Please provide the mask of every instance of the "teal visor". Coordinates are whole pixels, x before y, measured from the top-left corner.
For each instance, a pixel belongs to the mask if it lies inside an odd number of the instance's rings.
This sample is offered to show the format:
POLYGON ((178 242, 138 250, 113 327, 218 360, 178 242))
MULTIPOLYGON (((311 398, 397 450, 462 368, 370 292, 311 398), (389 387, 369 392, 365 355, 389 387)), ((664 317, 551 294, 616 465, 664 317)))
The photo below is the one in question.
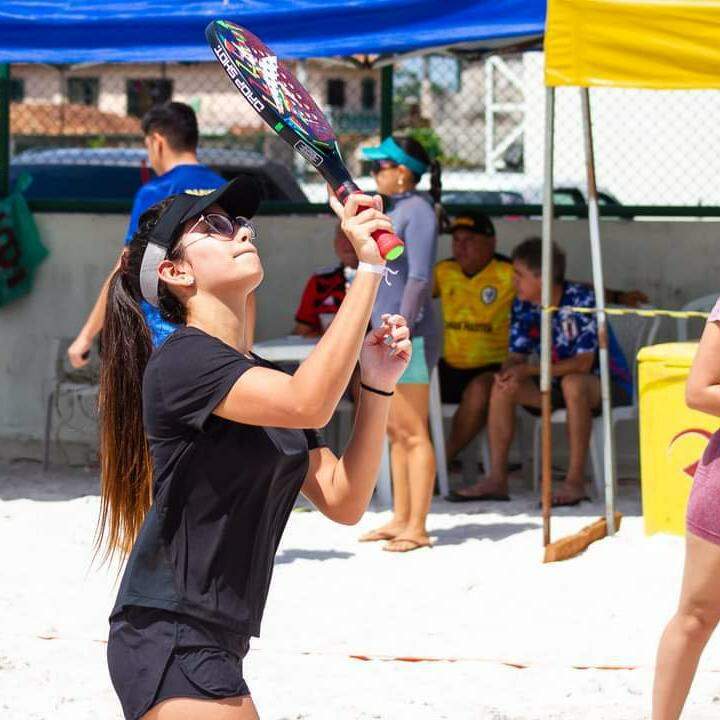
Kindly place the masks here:
POLYGON ((427 165, 421 161, 407 154, 395 141, 392 137, 387 137, 379 146, 363 148, 362 153, 365 158, 371 160, 391 160, 406 167, 417 175, 423 175, 427 170, 427 165))

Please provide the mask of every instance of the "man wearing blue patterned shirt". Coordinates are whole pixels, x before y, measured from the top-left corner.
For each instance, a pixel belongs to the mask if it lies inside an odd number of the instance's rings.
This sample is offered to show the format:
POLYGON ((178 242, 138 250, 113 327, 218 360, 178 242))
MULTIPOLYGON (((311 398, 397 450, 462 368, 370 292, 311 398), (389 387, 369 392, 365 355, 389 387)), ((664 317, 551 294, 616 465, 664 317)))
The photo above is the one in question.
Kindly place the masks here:
MULTIPOLYGON (((492 471, 485 480, 455 493, 463 498, 509 500, 508 491, 507 459, 514 432, 516 408, 519 404, 536 413, 542 405, 539 383, 541 276, 541 242, 539 238, 531 238, 520 244, 512 256, 517 297, 512 309, 509 358, 495 377, 490 401, 488 422, 492 471)), ((593 414, 600 411, 601 397, 598 361, 599 338, 595 315, 559 310, 552 318, 553 385, 552 390, 553 410, 564 406, 568 414, 567 428, 570 452, 568 472, 562 485, 553 497, 553 505, 575 505, 586 499, 584 470, 588 451, 593 414)), ((587 285, 565 281, 565 254, 554 245, 552 305, 556 307, 595 307, 595 294, 587 285)), ((629 404, 632 397, 632 377, 625 358, 610 328, 609 345, 613 405, 629 404)))

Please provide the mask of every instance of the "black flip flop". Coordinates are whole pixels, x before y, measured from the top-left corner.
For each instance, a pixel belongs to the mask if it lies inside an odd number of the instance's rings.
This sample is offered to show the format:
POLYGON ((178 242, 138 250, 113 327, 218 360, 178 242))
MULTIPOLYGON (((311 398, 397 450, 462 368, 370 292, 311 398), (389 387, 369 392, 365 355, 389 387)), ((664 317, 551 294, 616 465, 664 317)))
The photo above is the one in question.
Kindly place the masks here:
POLYGON ((446 501, 458 503, 478 501, 493 501, 508 502, 511 500, 510 495, 498 493, 486 493, 474 496, 469 496, 458 493, 452 490, 449 494, 444 497, 446 501))

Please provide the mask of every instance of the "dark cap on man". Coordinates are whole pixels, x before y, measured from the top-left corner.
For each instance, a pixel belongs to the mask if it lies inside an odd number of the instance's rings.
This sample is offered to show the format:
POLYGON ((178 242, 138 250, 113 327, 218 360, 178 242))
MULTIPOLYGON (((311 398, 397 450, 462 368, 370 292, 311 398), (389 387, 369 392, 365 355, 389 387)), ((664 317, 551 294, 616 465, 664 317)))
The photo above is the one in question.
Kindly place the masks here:
POLYGON ((490 237, 495 237, 495 229, 491 219, 485 213, 473 211, 468 211, 460 214, 453 218, 448 230, 450 234, 460 229, 464 229, 490 237))

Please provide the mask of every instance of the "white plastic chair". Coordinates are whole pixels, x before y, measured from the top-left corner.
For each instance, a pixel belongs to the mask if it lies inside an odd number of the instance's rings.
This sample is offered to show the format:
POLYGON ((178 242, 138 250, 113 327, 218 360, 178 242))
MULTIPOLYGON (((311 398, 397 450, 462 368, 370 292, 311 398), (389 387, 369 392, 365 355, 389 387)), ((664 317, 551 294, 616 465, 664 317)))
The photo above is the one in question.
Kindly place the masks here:
MULTIPOLYGON (((339 457, 343 451, 343 444, 351 432, 351 427, 355 410, 355 404, 347 398, 342 398, 337 405, 333 418, 326 432, 329 440, 332 433, 331 445, 339 457)), ((384 443, 375 494, 375 506, 382 509, 392 508, 392 489, 390 463, 389 442, 386 436, 384 443)))
MULTIPOLYGON (((487 427, 483 427, 478 434, 459 455, 462 467, 463 484, 473 484, 477 479, 477 459, 481 461, 486 474, 490 473, 491 465, 490 447, 487 427)), ((440 403, 442 419, 448 419, 453 417, 460 404, 446 403, 440 403)), ((522 444, 523 436, 523 427, 519 426, 516 431, 516 436, 520 457, 524 457, 522 444)), ((436 375, 437 391, 439 398, 439 379, 436 375)), ((444 435, 443 437, 443 453, 444 451, 444 435)), ((444 473, 447 474, 447 468, 444 473)), ((439 462, 439 458, 435 461, 439 462)))
POLYGON ((449 484, 446 461, 446 456, 443 423, 443 409, 441 399, 437 364, 433 369, 430 376, 429 411, 429 422, 436 463, 436 471, 440 493, 443 496, 449 493, 449 484))
POLYGON ((381 509, 392 508, 393 501, 391 475, 390 458, 390 445, 387 436, 384 441, 381 461, 375 493, 375 501, 377 506, 381 509))
MULTIPOLYGON (((445 445, 443 432, 442 413, 437 368, 434 368, 430 376, 429 409, 429 417, 430 433, 436 461, 436 472, 441 496, 449 492, 448 476, 445 458, 445 445)), ((378 483, 376 487, 376 501, 379 507, 392 507, 392 493, 389 448, 389 441, 384 444, 378 483)))
POLYGON ((87 420, 95 420, 93 416, 96 411, 99 375, 99 359, 94 349, 89 363, 84 368, 76 369, 71 367, 67 355, 67 350, 72 341, 70 338, 55 338, 51 344, 50 364, 46 384, 46 411, 43 448, 43 468, 46 472, 49 468, 53 420, 56 413, 60 414, 61 422, 66 424, 68 420, 59 411, 61 400, 70 396, 72 403, 71 416, 77 406, 87 420))
MULTIPOLYGON (((642 347, 653 344, 660 325, 660 317, 649 318, 633 315, 608 317, 616 337, 633 372, 633 397, 630 405, 611 408, 611 425, 613 434, 618 423, 638 420, 637 354, 642 347)), ((601 498, 604 491, 604 474, 602 457, 603 439, 602 417, 594 417, 592 427, 589 450, 594 490, 601 498)), ((533 420, 533 485, 535 492, 539 490, 541 467, 541 419, 526 412, 533 420)), ((567 424, 567 412, 564 408, 552 412, 551 421, 553 425, 567 424)), ((615 476, 617 479, 617 458, 615 458, 615 476)))
MULTIPOLYGON (((718 294, 716 293, 694 299, 681 308, 681 311, 690 312, 696 311, 701 312, 710 312, 718 299, 718 294)), ((684 342, 688 341, 688 334, 689 318, 679 318, 676 320, 677 336, 678 342, 684 342)))
MULTIPOLYGON (((462 467, 463 481, 464 484, 471 484, 477 480, 477 459, 480 459, 487 474, 490 468, 490 456, 489 441, 486 427, 483 427, 478 434, 462 451, 459 455, 462 467)), ((453 417, 459 406, 458 404, 446 403, 442 403, 442 415, 444 419, 453 417)))

